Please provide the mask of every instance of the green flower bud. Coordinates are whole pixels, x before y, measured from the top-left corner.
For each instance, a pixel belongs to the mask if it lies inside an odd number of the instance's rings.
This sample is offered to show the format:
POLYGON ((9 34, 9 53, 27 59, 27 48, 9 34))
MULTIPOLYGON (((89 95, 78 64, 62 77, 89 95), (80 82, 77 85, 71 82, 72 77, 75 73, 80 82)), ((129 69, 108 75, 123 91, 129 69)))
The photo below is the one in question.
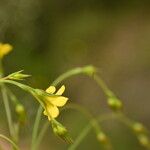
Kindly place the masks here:
POLYGON ((15 110, 18 116, 19 121, 20 123, 24 123, 26 119, 26 115, 24 107, 22 104, 17 104, 15 110))
POLYGON ((120 110, 122 107, 122 102, 118 99, 115 97, 109 97, 108 100, 108 104, 112 110, 117 111, 115 110, 120 110))
POLYGON ((102 143, 107 143, 108 141, 108 139, 106 135, 102 132, 100 132, 97 136, 98 141, 100 141, 102 143))
POLYGON ((143 134, 139 134, 141 135, 138 135, 138 139, 141 145, 143 145, 145 147, 150 147, 149 137, 148 139, 147 135, 143 134))
POLYGON ((25 78, 30 77, 30 75, 24 74, 22 74, 23 70, 19 71, 18 71, 11 74, 7 76, 8 79, 13 80, 23 80, 25 78))
POLYGON ((133 130, 137 133, 144 133, 145 132, 145 128, 144 127, 141 123, 134 123, 133 126, 133 130))
POLYGON ((68 132, 66 128, 64 126, 54 119, 51 120, 51 121, 53 132, 62 139, 66 142, 69 143, 73 143, 73 141, 71 137, 70 137, 68 132))
POLYGON ((95 75, 93 74, 96 73, 96 68, 94 66, 90 65, 83 68, 83 73, 87 74, 87 75, 91 76, 95 75))

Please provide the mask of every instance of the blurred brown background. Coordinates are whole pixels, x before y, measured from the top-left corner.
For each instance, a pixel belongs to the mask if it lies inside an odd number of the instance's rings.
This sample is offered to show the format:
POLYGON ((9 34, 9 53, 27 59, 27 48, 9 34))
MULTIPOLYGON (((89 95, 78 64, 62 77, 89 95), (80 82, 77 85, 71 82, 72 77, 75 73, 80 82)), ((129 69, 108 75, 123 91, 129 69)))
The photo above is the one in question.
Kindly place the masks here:
MULTIPOLYGON (((88 64, 92 64, 99 68, 102 76, 110 87, 123 101, 125 106, 124 110, 126 114, 132 118, 143 122, 150 130, 150 124, 149 117, 150 111, 149 107, 150 101, 150 15, 150 2, 145 0, 126 0, 121 1, 117 0, 113 1, 97 0, 40 0, 0 0, 0 42, 10 42, 14 46, 14 50, 10 55, 5 58, 4 63, 6 74, 23 69, 32 76, 26 83, 34 87, 46 89, 58 75, 76 66, 83 66, 88 64)), ((104 96, 95 82, 83 76, 78 76, 65 81, 67 89, 65 94, 69 96, 70 100, 84 106, 95 115, 101 114, 109 111, 106 105, 104 96)), ((118 122, 113 120, 104 122, 102 125, 111 138, 116 150, 140 150, 144 149, 138 143, 133 134, 124 126, 118 122)), ((32 129, 33 122, 38 104, 30 95, 23 92, 17 88, 12 88, 27 109, 28 117, 27 127, 23 127, 21 135, 22 139, 22 145, 28 146, 30 142, 30 133, 32 129)), ((76 112, 67 110, 60 115, 59 120, 67 126, 75 138, 88 122, 83 116, 76 112)), ((61 141, 48 130, 42 144, 45 150, 66 150, 68 146, 61 141)), ((92 149, 99 150, 100 146, 95 137, 93 131, 88 135, 77 149, 80 150, 92 149)), ((6 119, 2 101, 0 101, 0 132, 7 132, 6 119)))

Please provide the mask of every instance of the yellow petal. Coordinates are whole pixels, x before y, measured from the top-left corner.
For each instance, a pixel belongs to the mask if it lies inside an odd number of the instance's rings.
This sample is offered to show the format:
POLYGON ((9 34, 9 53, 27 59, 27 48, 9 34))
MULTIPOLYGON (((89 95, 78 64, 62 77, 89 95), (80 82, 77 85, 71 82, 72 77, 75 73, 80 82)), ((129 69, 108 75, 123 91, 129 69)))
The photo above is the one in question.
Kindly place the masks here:
POLYGON ((13 48, 10 44, 4 44, 0 43, 0 58, 3 58, 3 56, 9 53, 13 48))
POLYGON ((53 86, 50 86, 50 87, 46 89, 46 92, 50 94, 53 94, 56 90, 57 89, 53 86))
POLYGON ((54 105, 60 107, 61 107, 65 105, 68 99, 69 98, 65 97, 61 96, 62 97, 59 97, 51 99, 51 101, 50 102, 54 105))
POLYGON ((59 110, 56 106, 49 104, 48 106, 47 104, 46 111, 47 115, 50 120, 51 116, 52 118, 56 118, 59 114, 59 110))
POLYGON ((62 86, 61 87, 56 93, 56 95, 62 95, 63 94, 65 90, 65 86, 64 85, 62 86))

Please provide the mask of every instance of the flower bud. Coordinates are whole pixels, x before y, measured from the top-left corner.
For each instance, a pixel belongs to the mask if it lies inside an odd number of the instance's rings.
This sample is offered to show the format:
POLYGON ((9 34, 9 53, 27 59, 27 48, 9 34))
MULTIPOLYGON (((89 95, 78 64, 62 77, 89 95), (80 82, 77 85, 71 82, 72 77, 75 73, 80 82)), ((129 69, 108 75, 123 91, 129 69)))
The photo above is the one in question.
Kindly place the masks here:
POLYGON ((108 104, 112 110, 117 111, 115 110, 120 110, 122 107, 122 102, 118 99, 115 97, 109 97, 108 100, 108 104))
POLYGON ((22 104, 17 104, 15 110, 18 116, 19 122, 24 124, 24 123, 26 119, 26 115, 24 107, 22 104))
POLYGON ((20 73, 24 71, 22 70, 20 70, 22 71, 15 72, 7 76, 8 79, 13 80, 23 80, 25 78, 29 77, 30 75, 20 73))
POLYGON ((139 134, 141 135, 138 135, 138 139, 141 145, 143 145, 145 147, 150 147, 149 137, 148 139, 147 135, 143 134, 139 134))
POLYGON ((133 126, 133 130, 137 133, 144 133, 145 132, 145 128, 144 127, 141 123, 134 123, 133 126))
POLYGON ((90 65, 83 68, 83 73, 87 74, 89 76, 93 76, 94 74, 95 72, 96 74, 96 68, 94 66, 90 65))
POLYGON ((108 139, 106 135, 102 132, 100 132, 97 136, 98 141, 100 141, 102 143, 107 143, 108 141, 108 139))
POLYGON ((53 132, 62 139, 68 143, 73 143, 73 141, 69 135, 67 130, 64 126, 54 119, 51 120, 53 132))

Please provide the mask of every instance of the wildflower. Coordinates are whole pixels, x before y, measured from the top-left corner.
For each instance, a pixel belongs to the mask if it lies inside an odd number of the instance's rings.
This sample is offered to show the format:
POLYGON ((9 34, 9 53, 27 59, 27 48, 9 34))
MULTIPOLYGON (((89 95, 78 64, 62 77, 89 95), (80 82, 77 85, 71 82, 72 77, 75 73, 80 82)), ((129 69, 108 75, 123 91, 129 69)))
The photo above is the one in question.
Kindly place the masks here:
POLYGON ((51 120, 52 118, 56 118, 59 114, 59 110, 58 107, 61 107, 65 105, 68 99, 67 97, 61 96, 64 92, 65 90, 65 86, 63 85, 55 94, 56 88, 53 86, 51 86, 45 91, 50 94, 54 94, 54 96, 48 97, 45 98, 44 101, 45 108, 44 113, 44 115, 48 116, 48 119, 51 120))
POLYGON ((12 51, 13 47, 9 44, 4 44, 0 43, 0 59, 1 59, 11 51, 12 51))

